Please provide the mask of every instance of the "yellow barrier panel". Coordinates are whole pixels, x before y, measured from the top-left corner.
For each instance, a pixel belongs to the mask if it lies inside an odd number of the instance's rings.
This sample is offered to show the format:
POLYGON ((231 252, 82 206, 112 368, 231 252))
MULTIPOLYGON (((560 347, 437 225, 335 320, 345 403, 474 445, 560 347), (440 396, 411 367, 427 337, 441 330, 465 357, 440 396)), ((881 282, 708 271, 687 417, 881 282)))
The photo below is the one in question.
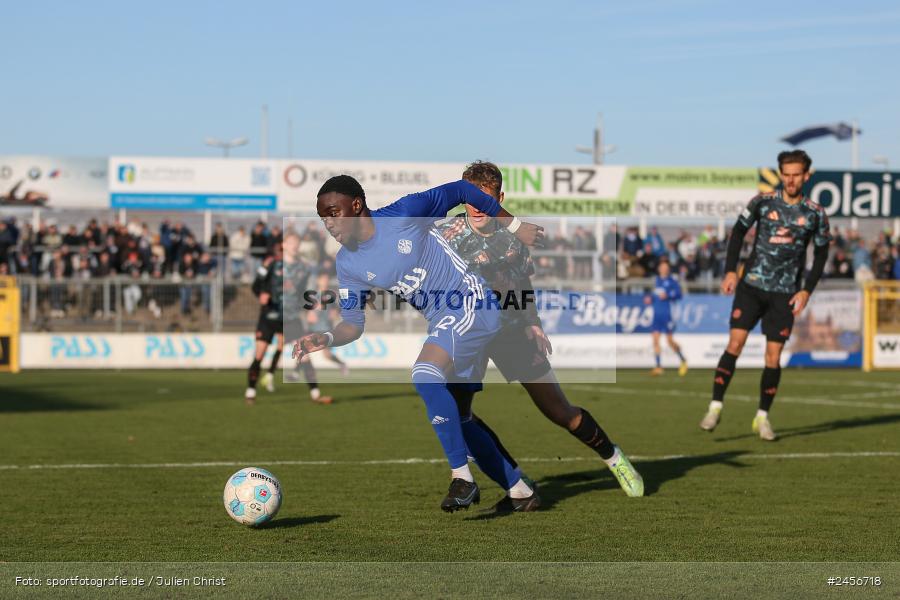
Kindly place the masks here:
POLYGON ((0 279, 0 372, 10 372, 17 373, 19 369, 19 330, 20 308, 20 297, 15 278, 3 275, 0 279))
POLYGON ((864 325, 863 368, 866 372, 881 369, 900 369, 900 281, 875 280, 867 282, 864 287, 863 320, 864 325))

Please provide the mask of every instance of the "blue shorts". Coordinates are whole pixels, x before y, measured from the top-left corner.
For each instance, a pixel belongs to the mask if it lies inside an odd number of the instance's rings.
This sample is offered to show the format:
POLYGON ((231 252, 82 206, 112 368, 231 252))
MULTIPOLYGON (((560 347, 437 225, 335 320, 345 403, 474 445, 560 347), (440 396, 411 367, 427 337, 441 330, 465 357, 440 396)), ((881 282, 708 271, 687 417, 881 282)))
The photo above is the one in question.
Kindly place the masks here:
POLYGON ((675 332, 675 323, 671 316, 672 315, 660 314, 654 314, 654 318, 651 327, 651 332, 665 333, 669 334, 675 332))
POLYGON ((453 361, 454 375, 450 382, 479 383, 483 378, 486 365, 486 355, 488 344, 500 329, 500 311, 482 307, 477 309, 449 311, 439 317, 434 318, 429 324, 429 333, 424 343, 437 345, 447 352, 453 361))

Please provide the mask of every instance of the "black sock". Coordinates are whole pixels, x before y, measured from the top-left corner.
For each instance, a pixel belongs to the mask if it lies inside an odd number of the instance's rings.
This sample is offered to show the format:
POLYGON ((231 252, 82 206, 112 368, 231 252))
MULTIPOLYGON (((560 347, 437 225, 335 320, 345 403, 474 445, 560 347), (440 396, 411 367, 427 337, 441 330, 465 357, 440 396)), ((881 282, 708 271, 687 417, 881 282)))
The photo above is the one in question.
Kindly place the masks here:
POLYGON ((509 462, 513 469, 518 468, 517 463, 503 445, 499 438, 487 424, 475 415, 472 415, 472 422, 479 426, 481 428, 492 438, 498 449, 505 459, 509 462))
POLYGON ((773 368, 765 367, 762 373, 760 384, 760 392, 759 409, 768 412, 772 405, 780 381, 781 371, 780 367, 773 368))
POLYGON ((615 452, 615 448, 608 436, 597 423, 589 412, 582 408, 581 411, 581 422, 575 430, 571 430, 570 433, 596 452, 604 459, 611 459, 615 452))
POLYGON ((310 389, 314 389, 318 387, 317 383, 316 372, 310 361, 306 361, 302 361, 299 365, 303 372, 310 389))
POLYGON ((738 357, 726 351, 722 355, 715 372, 712 399, 723 402, 725 393, 735 370, 736 362, 738 357))
POLYGON ((273 355, 270 367, 269 372, 274 374, 277 369, 278 363, 280 358, 282 354, 282 351, 276 349, 273 355))
POLYGON ((257 383, 261 367, 261 360, 255 359, 252 363, 248 370, 248 387, 255 388, 257 383))

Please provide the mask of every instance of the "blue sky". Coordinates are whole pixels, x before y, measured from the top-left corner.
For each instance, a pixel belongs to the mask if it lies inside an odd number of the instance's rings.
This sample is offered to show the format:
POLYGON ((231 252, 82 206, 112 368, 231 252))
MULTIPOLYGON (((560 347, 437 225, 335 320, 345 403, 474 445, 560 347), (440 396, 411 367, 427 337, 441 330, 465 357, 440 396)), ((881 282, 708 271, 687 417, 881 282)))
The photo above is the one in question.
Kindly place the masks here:
MULTIPOLYGON (((459 162, 481 157, 503 162, 584 163, 591 157, 573 152, 576 145, 589 145, 598 110, 604 113, 607 142, 618 145, 610 164, 752 166, 772 163, 783 146, 776 138, 806 124, 859 119, 861 167, 873 169, 872 156, 885 155, 900 168, 900 5, 889 2, 715 2, 702 0, 609 2, 302 3, 298 2, 86 2, 6 3, 0 47, 0 154, 108 155, 112 154, 217 156, 202 143, 207 136, 251 138, 235 156, 260 156, 260 105, 270 106, 270 156, 287 156, 287 121, 293 119, 295 157, 459 162)), ((849 168, 850 144, 821 139, 805 146, 819 167, 849 168)))

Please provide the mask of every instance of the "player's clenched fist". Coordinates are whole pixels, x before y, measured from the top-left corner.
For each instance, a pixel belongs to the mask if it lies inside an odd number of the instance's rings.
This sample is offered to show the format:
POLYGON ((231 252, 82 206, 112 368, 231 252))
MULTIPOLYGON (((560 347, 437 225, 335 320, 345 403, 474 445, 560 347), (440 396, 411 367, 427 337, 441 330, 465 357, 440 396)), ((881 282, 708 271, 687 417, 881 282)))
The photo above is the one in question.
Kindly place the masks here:
POLYGON ((728 272, 723 279, 721 285, 721 290, 723 294, 728 295, 733 294, 736 288, 738 279, 736 272, 728 272))
POLYGON ((522 222, 515 232, 516 237, 524 244, 527 246, 542 246, 544 239, 544 231, 543 227, 532 223, 522 222))
POLYGON ((312 333, 304 336, 295 342, 292 352, 292 359, 297 360, 301 359, 304 355, 312 353, 323 349, 328 346, 329 338, 322 333, 312 333))

